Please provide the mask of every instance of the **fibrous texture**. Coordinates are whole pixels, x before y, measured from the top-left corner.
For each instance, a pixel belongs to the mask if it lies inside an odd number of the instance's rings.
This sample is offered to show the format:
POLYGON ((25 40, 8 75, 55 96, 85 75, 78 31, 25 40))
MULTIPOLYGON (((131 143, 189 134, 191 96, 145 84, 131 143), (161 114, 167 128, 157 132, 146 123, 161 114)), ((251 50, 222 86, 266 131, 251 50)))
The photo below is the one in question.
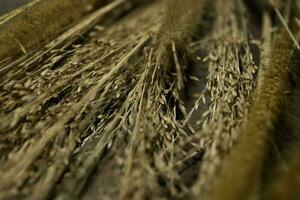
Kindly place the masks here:
POLYGON ((299 4, 297 0, 267 1, 213 0, 171 0, 157 1, 153 0, 75 1, 54 1, 50 3, 44 0, 40 0, 0 18, 0 199, 58 199, 117 199, 124 200, 169 199, 233 200, 248 199, 298 199, 298 191, 296 186, 299 182, 299 138, 298 133, 299 121, 299 52, 298 47, 300 31, 299 4))

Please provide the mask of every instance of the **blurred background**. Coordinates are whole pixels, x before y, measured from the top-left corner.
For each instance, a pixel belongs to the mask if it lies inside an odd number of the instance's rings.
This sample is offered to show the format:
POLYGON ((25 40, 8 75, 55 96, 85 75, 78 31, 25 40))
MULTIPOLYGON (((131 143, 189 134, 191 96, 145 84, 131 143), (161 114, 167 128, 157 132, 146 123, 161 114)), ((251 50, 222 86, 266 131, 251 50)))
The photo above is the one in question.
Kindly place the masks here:
POLYGON ((16 8, 25 4, 31 1, 32 0, 0 0, 0 16, 15 9, 16 8))

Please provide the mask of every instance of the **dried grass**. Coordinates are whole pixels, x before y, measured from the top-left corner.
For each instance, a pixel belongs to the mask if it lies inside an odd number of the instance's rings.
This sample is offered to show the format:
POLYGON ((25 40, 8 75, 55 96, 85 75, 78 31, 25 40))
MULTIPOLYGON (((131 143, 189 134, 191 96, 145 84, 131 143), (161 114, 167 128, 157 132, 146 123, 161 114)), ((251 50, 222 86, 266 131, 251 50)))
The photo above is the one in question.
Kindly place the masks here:
POLYGON ((237 144, 234 148, 225 162, 219 178, 215 187, 212 189, 210 199, 221 199, 225 198, 232 199, 250 198, 255 191, 255 187, 260 178, 260 176, 262 165, 267 149, 267 142, 270 137, 281 111, 281 107, 286 101, 286 96, 281 93, 286 90, 286 82, 288 78, 288 66, 290 62, 293 50, 291 40, 289 40, 287 32, 282 29, 277 38, 272 54, 270 62, 270 67, 266 69, 262 69, 261 74, 262 79, 257 81, 260 82, 260 86, 257 90, 254 102, 246 121, 240 130, 241 136, 238 140, 237 144), (232 177, 240 177, 233 180, 232 177))
MULTIPOLYGON (((262 16, 262 39, 253 38, 249 33, 247 9, 242 1, 236 0, 227 1, 215 0, 209 3, 210 9, 206 10, 208 2, 203 0, 167 0, 163 2, 117 0, 79 20, 75 25, 40 49, 12 61, 8 60, 1 63, 0 88, 0 114, 2 119, 0 126, 0 199, 80 199, 97 167, 109 168, 108 173, 104 170, 101 178, 108 177, 109 182, 115 183, 110 191, 101 190, 100 196, 107 199, 251 199, 253 195, 270 197, 277 196, 278 188, 283 188, 281 199, 295 194, 294 187, 284 187, 288 180, 295 184, 299 179, 293 179, 298 173, 298 159, 289 164, 290 173, 280 175, 274 184, 266 185, 266 194, 258 193, 260 185, 265 182, 260 174, 269 149, 268 140, 275 138, 275 127, 290 97, 284 92, 290 90, 290 63, 294 62, 293 47, 297 42, 291 40, 290 30, 296 41, 297 33, 289 24, 298 20, 294 7, 276 4, 277 14, 285 21, 284 26, 270 17, 270 4, 263 2, 259 11, 262 16), (195 101, 193 109, 187 110, 185 94, 191 87, 191 78, 197 87, 204 88, 195 101), (196 67, 207 68, 206 85, 202 86, 189 70, 196 67), (106 20, 105 14, 120 13, 120 21, 106 20), (145 5, 123 17, 126 12, 141 4, 145 5), (193 115, 201 110, 206 110, 198 116, 193 115), (281 30, 276 33, 273 26, 281 30)), ((41 40, 34 38, 23 45, 25 50, 41 40)), ((76 4, 58 4, 53 9, 68 9, 76 4)), ((66 15, 66 20, 74 20, 84 13, 79 11, 73 16, 66 15)), ((58 21, 53 30, 58 30, 62 22, 58 21)), ((31 16, 39 20, 38 11, 31 16)), ((19 44, 14 42, 11 50, 17 48, 19 44)), ((46 34, 53 35, 52 27, 46 34)), ((23 38, 33 34, 27 31, 23 38)), ((100 187, 105 188, 105 180, 100 187)), ((44 8, 41 2, 38 9, 44 8)))
POLYGON ((21 54, 25 54, 47 42, 62 31, 67 26, 88 12, 91 6, 95 6, 98 2, 94 0, 76 1, 63 1, 57 0, 55 1, 40 1, 29 7, 14 17, 4 24, 1 25, 0 34, 0 59, 1 61, 9 57, 13 57, 21 54))

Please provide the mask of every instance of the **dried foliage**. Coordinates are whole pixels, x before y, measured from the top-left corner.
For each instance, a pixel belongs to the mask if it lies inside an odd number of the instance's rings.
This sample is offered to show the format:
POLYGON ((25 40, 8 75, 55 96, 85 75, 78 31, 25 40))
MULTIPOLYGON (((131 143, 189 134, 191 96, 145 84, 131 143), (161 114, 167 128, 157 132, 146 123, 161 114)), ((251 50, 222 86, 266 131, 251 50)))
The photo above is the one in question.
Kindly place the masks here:
MULTIPOLYGON (((8 30, 0 32, 0 79, 0 199, 128 199, 132 200, 157 199, 297 199, 296 185, 299 181, 299 144, 297 136, 299 99, 299 53, 297 49, 299 41, 299 4, 297 0, 268 1, 212 0, 167 0, 163 1, 137 0, 114 0, 82 17, 84 12, 76 1, 52 2, 46 13, 42 12, 49 3, 45 1, 38 2, 16 15, 17 11, 0 18, 0 24, 13 16, 7 23, 8 30), (21 46, 26 55, 17 55, 21 46), (16 33, 11 36, 3 36, 7 31, 16 33), (26 21, 22 16, 28 16, 33 22, 26 21), (42 22, 31 29, 31 23, 42 22), (61 28, 67 24, 71 25, 62 32, 61 28), (45 38, 47 45, 41 45, 45 38), (282 170, 283 164, 288 171, 282 170), (43 48, 31 48, 36 45, 43 48)), ((83 5, 96 2, 88 0, 83 5)))
POLYGON ((57 0, 49 2, 50 1, 44 1, 38 0, 31 3, 33 4, 22 10, 22 8, 17 15, 13 13, 5 18, 13 18, 7 21, 4 17, 0 22, 1 26, 0 31, 0 62, 8 57, 12 57, 17 55, 29 53, 33 47, 40 47, 55 36, 62 32, 66 26, 85 14, 93 8, 98 2, 95 0, 74 1, 68 0, 63 1, 57 0))

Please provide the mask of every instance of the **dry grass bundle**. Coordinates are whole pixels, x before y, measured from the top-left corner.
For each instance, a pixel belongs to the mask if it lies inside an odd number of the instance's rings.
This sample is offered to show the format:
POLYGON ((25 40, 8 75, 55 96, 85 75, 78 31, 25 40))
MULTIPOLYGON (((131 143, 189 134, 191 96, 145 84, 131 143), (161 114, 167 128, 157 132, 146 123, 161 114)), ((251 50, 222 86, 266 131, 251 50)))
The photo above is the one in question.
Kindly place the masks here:
MULTIPOLYGON (((152 197, 161 198, 165 195, 171 197, 187 195, 184 190, 184 186, 178 182, 178 172, 176 169, 174 160, 178 155, 182 154, 182 142, 188 135, 178 121, 185 112, 179 93, 179 90, 183 88, 184 76, 182 73, 186 68, 187 58, 185 43, 191 39, 192 34, 188 31, 191 29, 196 29, 198 19, 201 19, 201 10, 203 5, 201 1, 184 2, 180 1, 167 1, 165 13, 156 39, 150 47, 145 57, 147 59, 144 65, 144 71, 136 88, 136 93, 131 102, 135 102, 132 106, 128 108, 128 115, 122 118, 135 118, 135 124, 131 129, 131 138, 128 147, 127 158, 125 162, 124 175, 122 179, 121 199, 144 199, 152 197), (159 185, 159 180, 164 184, 166 188, 162 190, 159 185), (187 11, 186 15, 176 16, 183 11, 187 11), (154 49, 158 45, 159 51, 155 53, 154 49), (171 72, 176 72, 175 79, 171 72)), ((131 128, 130 123, 127 127, 131 128)))
MULTIPOLYGON (((299 184, 300 179, 299 178, 300 173, 299 168, 299 142, 298 125, 299 115, 298 111, 299 103, 299 61, 300 57, 299 54, 300 52, 296 49, 294 49, 294 53, 289 66, 289 89, 291 94, 285 106, 285 110, 283 112, 285 126, 289 129, 284 133, 285 138, 280 135, 284 135, 283 134, 276 132, 275 139, 277 139, 276 143, 280 148, 283 157, 275 174, 276 176, 271 177, 270 184, 266 188, 263 194, 263 199, 299 199, 299 193, 295 186, 299 184)), ((295 27, 297 26, 292 19, 291 23, 291 30, 294 35, 299 34, 299 29, 295 27)), ((294 12, 289 18, 293 19, 299 12, 294 12)), ((298 10, 297 6, 295 5, 296 10, 298 10)))
POLYGON ((130 135, 130 140, 127 149, 127 158, 124 164, 124 174, 122 181, 120 199, 144 199, 152 197, 163 198, 164 196, 175 197, 186 195, 183 188, 179 189, 174 186, 183 187, 178 180, 178 172, 174 162, 182 155, 182 143, 188 136, 186 131, 179 122, 181 114, 184 110, 177 92, 176 82, 172 81, 172 76, 168 77, 165 71, 164 65, 158 66, 157 59, 160 53, 154 52, 153 46, 146 55, 145 69, 139 81, 129 97, 133 103, 128 106, 126 113, 123 117, 125 119, 132 119, 126 124, 124 129, 129 131, 130 135), (159 182, 166 184, 164 189, 161 187, 159 182))
MULTIPOLYGON (((51 38, 63 24, 76 20, 75 25, 38 50, 33 50, 31 46, 40 45, 41 38, 31 31, 41 32, 45 25, 39 25, 18 38, 24 51, 30 48, 31 53, 0 63, 0 105, 0 199, 89 199, 85 195, 94 188, 94 196, 90 198, 143 200, 142 199, 225 199, 276 198, 281 199, 295 197, 295 187, 289 187, 290 183, 297 183, 299 160, 285 163, 290 170, 274 178, 274 184, 268 183, 268 178, 282 163, 272 157, 273 149, 268 144, 275 141, 280 154, 291 147, 295 148, 296 142, 288 142, 288 148, 279 136, 285 135, 275 130, 283 118, 293 115, 291 119, 282 120, 286 125, 295 127, 296 112, 287 113, 298 106, 296 93, 298 80, 293 67, 299 65, 293 54, 298 42, 298 2, 292 0, 271 2, 265 1, 213 0, 167 0, 163 2, 142 0, 116 0, 76 21, 86 12, 80 9, 73 13, 65 12, 65 19, 54 22, 65 9, 74 8, 80 1, 52 2, 48 13, 40 14, 48 3, 43 1, 29 8, 36 10, 30 15, 27 11, 13 19, 7 31, 16 32, 15 36, 8 37, 8 43, 20 33, 17 25, 27 21, 18 17, 29 15, 31 20, 52 24, 45 31, 46 39, 51 38), (261 25, 250 15, 252 6, 261 7, 255 13, 263 20, 261 25), (194 99, 189 99, 189 93, 195 93, 192 87, 202 90, 192 106, 194 99), (262 36, 251 35, 253 23, 262 36), (200 81, 194 76, 195 71, 205 78, 200 81), (46 17, 56 11, 51 20, 46 17), (290 28, 295 22, 295 30, 290 28), (264 168, 270 172, 265 174, 264 168), (284 148, 279 147, 279 142, 284 148)), ((12 42, 13 46, 2 52, 8 52, 20 47, 20 43, 12 42)), ((92 3, 97 1, 85 0, 92 3)))
POLYGON ((288 77, 288 66, 291 60, 293 50, 292 47, 292 42, 289 38, 288 33, 284 30, 281 31, 277 37, 270 63, 272 67, 262 68, 261 74, 262 79, 258 80, 260 83, 255 96, 254 103, 246 120, 240 131, 241 135, 236 145, 225 162, 222 171, 215 187, 212 189, 210 199, 237 199, 246 198, 250 199, 257 185, 261 171, 262 164, 267 148, 267 142, 270 137, 281 111, 282 106, 286 101, 286 95, 283 95, 283 91, 287 90, 286 85, 288 77), (236 179, 232 179, 232 177, 240 177, 236 179))
POLYGON ((158 62, 162 62, 166 70, 170 70, 177 74, 178 89, 183 89, 185 80, 185 76, 184 71, 186 71, 189 60, 189 53, 187 49, 186 44, 190 41, 198 26, 201 20, 202 15, 205 1, 203 0, 186 0, 182 1, 178 0, 166 0, 164 12, 160 29, 158 33, 158 46, 160 53, 159 57, 160 61, 158 62))
MULTIPOLYGON (((199 181, 194 187, 194 191, 197 196, 203 196, 211 186, 212 183, 218 175, 218 171, 222 165, 223 159, 230 150, 233 143, 239 135, 236 134, 236 130, 240 125, 244 116, 246 114, 251 101, 251 97, 255 84, 255 75, 257 67, 255 64, 248 39, 244 29, 239 27, 237 18, 243 22, 243 15, 234 15, 234 1, 230 2, 224 5, 222 1, 216 1, 216 10, 219 14, 216 19, 215 25, 212 31, 213 35, 200 42, 201 48, 208 50, 209 54, 204 60, 208 63, 208 73, 206 87, 204 93, 208 93, 210 103, 208 111, 204 112, 199 123, 202 127, 198 135, 200 142, 206 149, 199 174, 199 181)), ((201 95, 196 105, 198 108, 199 101, 205 97, 201 95)))
POLYGON ((74 1, 63 1, 58 0, 54 1, 40 1, 29 7, 14 17, 6 23, 1 25, 0 34, 0 61, 20 54, 29 52, 36 47, 39 47, 47 42, 62 31, 67 26, 85 14, 99 2, 94 0, 74 1))
MULTIPOLYGON (((1 101, 13 103, 2 108, 1 113, 13 106, 12 110, 18 109, 30 111, 20 115, 17 111, 13 115, 19 119, 17 123, 2 125, 6 121, 1 121, 1 162, 6 162, 1 167, 1 198, 17 198, 14 191, 15 183, 19 182, 18 195, 23 197, 30 195, 30 191, 35 191, 32 199, 43 199, 49 196, 58 180, 62 178, 62 187, 55 192, 58 197, 71 196, 78 196, 104 150, 113 137, 113 133, 117 126, 122 113, 119 109, 123 110, 122 101, 134 85, 135 74, 132 70, 136 71, 137 63, 132 68, 124 69, 129 66, 129 62, 141 50, 149 38, 136 35, 132 35, 132 40, 126 41, 120 46, 118 41, 124 37, 117 27, 107 34, 106 42, 70 46, 72 49, 78 51, 69 58, 68 52, 73 50, 67 49, 55 49, 50 44, 51 51, 46 50, 44 56, 38 56, 39 60, 33 55, 28 62, 18 64, 28 66, 31 71, 31 76, 20 78, 14 76, 21 71, 9 71, 15 78, 15 83, 8 87, 6 80, 1 86, 1 101), (83 138, 96 144, 89 156, 85 155, 87 145, 78 146, 83 138), (55 65, 56 56, 62 56, 61 60, 67 60, 60 68, 49 70, 49 66, 55 65), (21 104, 13 104, 20 101, 6 92, 10 89, 15 90, 17 95, 25 99, 21 104), (27 103, 26 98, 30 97, 36 103, 27 103), (40 63, 42 58, 44 64, 38 68, 33 67, 40 63), (110 34, 115 34, 114 42, 110 40, 110 34), (21 93, 17 90, 32 91, 32 93, 21 93), (69 171, 68 176, 61 178, 67 169, 69 171), (76 168, 67 165, 71 160, 76 168), (95 123, 91 133, 91 123, 95 123), (37 164, 42 162, 46 168, 37 164), (79 152, 73 157, 75 150, 79 152), (78 167, 82 173, 77 172, 78 167), (41 120, 40 115, 45 115, 41 120), (56 79, 57 83, 51 82, 56 79), (73 193, 75 187, 77 192, 73 193), (103 54, 101 58, 97 56, 103 54), (129 53, 125 52, 131 49, 129 53), (98 114, 99 118, 95 119, 98 114), (142 39, 137 43, 136 41, 142 39)), ((61 43, 68 44, 72 39, 72 33, 61 43)), ((141 26, 141 30, 149 28, 149 24, 145 27, 141 26)), ((122 27, 131 31, 133 27, 122 27)))

